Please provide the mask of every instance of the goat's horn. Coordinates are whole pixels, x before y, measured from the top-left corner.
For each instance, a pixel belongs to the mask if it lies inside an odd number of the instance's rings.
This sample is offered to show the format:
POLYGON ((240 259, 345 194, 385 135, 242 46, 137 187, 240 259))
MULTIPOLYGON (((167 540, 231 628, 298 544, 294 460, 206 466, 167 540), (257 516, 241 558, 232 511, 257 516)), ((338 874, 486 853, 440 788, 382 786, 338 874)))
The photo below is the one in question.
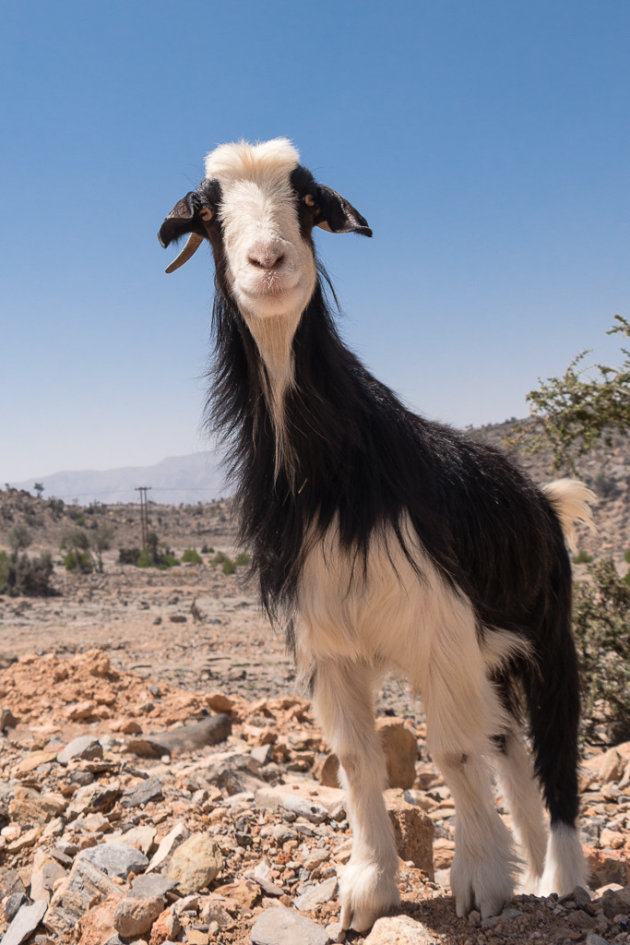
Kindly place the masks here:
POLYGON ((203 237, 195 233, 191 233, 185 246, 173 262, 166 268, 165 272, 169 274, 179 268, 192 257, 203 241, 203 237))

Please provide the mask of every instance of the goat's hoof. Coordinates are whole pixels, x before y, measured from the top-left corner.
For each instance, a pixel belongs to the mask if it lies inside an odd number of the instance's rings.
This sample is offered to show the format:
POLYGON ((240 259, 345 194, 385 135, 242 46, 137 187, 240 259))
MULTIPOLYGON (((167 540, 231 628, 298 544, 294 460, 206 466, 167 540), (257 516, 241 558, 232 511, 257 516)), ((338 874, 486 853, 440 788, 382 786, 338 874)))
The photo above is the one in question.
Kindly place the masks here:
POLYGON ((399 905, 400 899, 397 887, 393 876, 388 875, 374 863, 362 863, 358 862, 349 864, 344 871, 340 886, 341 892, 341 928, 345 930, 352 929, 358 932, 363 932, 371 928, 376 919, 399 905))
POLYGON ((467 868, 457 856, 451 869, 451 887, 455 900, 457 917, 465 917, 475 906, 479 909, 482 919, 499 914, 507 901, 513 897, 513 882, 509 871, 501 860, 470 863, 467 868))

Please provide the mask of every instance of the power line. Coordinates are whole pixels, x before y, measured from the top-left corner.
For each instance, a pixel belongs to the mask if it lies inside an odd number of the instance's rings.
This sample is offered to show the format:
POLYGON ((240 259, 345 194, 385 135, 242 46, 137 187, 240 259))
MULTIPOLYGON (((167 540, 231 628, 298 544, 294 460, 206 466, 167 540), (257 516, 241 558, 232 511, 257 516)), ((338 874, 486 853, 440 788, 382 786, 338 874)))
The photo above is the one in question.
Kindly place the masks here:
POLYGON ((148 536, 149 530, 147 491, 151 490, 152 487, 142 486, 140 487, 135 487, 135 491, 139 491, 142 540, 142 549, 148 549, 148 536))

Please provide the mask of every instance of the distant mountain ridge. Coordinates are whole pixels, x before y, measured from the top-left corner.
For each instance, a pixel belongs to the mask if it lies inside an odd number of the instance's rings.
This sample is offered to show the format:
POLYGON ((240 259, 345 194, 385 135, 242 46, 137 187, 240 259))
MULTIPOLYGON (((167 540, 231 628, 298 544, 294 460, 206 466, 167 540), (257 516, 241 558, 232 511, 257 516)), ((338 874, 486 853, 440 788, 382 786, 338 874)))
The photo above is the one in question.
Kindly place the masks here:
POLYGON ((138 501, 138 494, 135 490, 139 486, 151 487, 147 497, 152 502, 172 505, 206 502, 229 495, 231 491, 226 485, 224 472, 221 466, 221 453, 217 450, 207 450, 183 456, 168 457, 156 464, 148 466, 134 466, 105 470, 61 471, 48 476, 35 477, 20 483, 10 483, 16 488, 32 492, 35 481, 44 485, 44 498, 58 498, 85 506, 93 502, 99 502, 104 504, 133 503, 138 501))

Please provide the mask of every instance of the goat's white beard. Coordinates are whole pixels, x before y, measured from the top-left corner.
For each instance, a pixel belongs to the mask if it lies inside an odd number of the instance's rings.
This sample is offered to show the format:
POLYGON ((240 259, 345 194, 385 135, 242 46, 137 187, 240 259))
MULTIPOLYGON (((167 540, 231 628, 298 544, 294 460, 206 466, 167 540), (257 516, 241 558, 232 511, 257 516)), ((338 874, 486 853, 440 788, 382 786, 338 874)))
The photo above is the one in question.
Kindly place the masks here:
POLYGON ((289 445, 284 412, 285 397, 294 382, 294 362, 292 349, 293 339, 301 317, 301 311, 288 314, 265 316, 257 316, 251 313, 244 313, 246 322, 258 348, 262 362, 260 369, 263 388, 274 427, 275 437, 275 458, 276 476, 282 465, 291 479, 294 464, 292 451, 289 445))

